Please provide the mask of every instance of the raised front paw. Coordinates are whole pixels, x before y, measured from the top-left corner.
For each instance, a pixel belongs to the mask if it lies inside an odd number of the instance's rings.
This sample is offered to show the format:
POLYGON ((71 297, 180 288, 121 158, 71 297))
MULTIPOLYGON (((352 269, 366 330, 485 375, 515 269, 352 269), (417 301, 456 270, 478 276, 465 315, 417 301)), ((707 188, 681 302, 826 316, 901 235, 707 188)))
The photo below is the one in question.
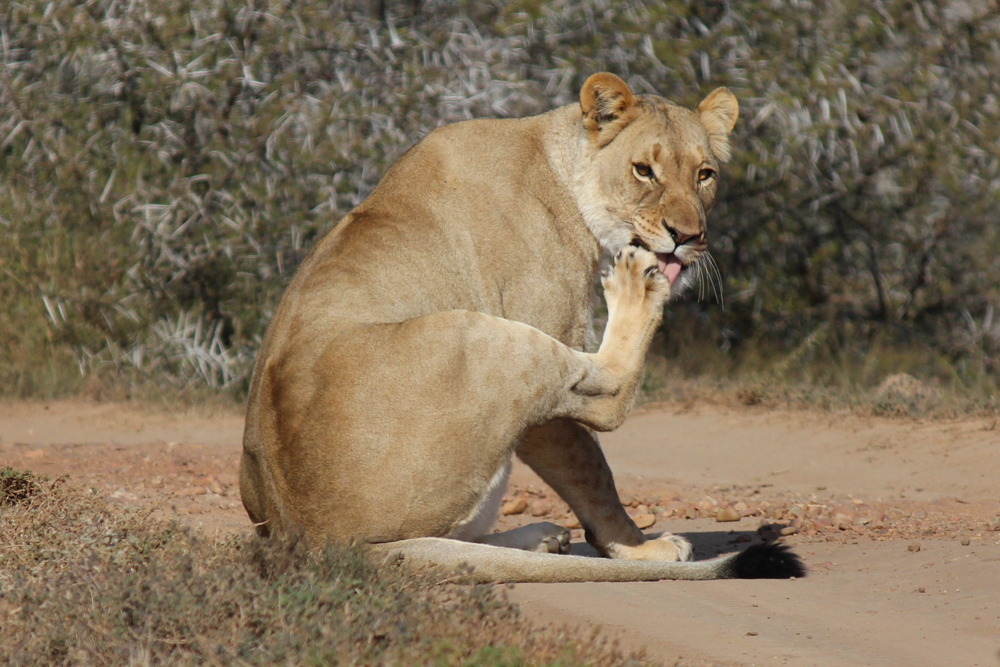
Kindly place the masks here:
POLYGON ((601 278, 609 311, 615 311, 619 306, 647 304, 652 310, 660 309, 670 295, 670 282, 659 269, 656 254, 639 247, 625 246, 615 257, 614 266, 601 278))

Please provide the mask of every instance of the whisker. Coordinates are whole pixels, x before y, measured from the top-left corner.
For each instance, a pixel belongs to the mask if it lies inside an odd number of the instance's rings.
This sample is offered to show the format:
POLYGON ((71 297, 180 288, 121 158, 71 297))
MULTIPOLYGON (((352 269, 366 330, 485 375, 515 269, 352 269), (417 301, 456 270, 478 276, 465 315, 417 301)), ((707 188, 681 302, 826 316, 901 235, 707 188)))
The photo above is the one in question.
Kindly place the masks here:
POLYGON ((699 257, 699 261, 694 265, 696 269, 696 279, 698 283, 698 302, 703 301, 705 296, 705 276, 703 266, 703 259, 699 257))
POLYGON ((707 274, 705 271, 705 261, 703 257, 699 257, 696 266, 698 270, 698 301, 704 301, 706 296, 708 296, 708 291, 705 287, 705 281, 707 274))
POLYGON ((718 291, 716 294, 717 299, 723 310, 725 307, 723 285, 723 281, 720 270, 716 261, 709 251, 704 255, 708 258, 711 268, 714 272, 713 291, 716 280, 718 284, 718 291))

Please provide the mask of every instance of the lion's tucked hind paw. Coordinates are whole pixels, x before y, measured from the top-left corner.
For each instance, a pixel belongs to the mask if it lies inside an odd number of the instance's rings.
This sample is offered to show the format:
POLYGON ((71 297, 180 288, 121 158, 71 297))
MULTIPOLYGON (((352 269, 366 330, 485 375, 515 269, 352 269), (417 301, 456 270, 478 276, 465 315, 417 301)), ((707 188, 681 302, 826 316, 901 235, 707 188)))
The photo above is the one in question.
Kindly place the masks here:
POLYGON ((564 554, 569 553, 570 547, 570 532, 564 527, 546 522, 524 526, 500 533, 491 534, 477 540, 482 543, 528 551, 543 553, 564 554))

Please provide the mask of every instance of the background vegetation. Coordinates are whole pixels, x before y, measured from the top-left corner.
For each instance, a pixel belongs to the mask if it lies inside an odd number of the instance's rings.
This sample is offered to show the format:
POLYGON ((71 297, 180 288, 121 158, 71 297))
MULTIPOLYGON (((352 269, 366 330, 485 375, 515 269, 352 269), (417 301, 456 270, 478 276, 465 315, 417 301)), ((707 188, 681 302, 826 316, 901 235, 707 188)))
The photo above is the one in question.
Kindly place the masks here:
POLYGON ((725 308, 712 298, 671 307, 658 350, 682 373, 721 377, 751 371, 786 380, 849 388, 873 386, 887 373, 905 369, 990 399, 1000 374, 994 357, 1000 343, 997 217, 1000 187, 1000 15, 996 0, 855 2, 664 0, 353 1, 29 0, 0 7, 0 392, 20 396, 78 391, 87 378, 110 378, 117 386, 204 387, 244 392, 254 352, 284 285, 313 242, 365 196, 396 156, 436 126, 466 118, 520 116, 574 102, 580 83, 595 70, 615 71, 640 92, 655 92, 690 106, 719 84, 731 87, 741 101, 735 158, 726 171, 727 190, 711 221, 712 250, 723 272, 725 308))

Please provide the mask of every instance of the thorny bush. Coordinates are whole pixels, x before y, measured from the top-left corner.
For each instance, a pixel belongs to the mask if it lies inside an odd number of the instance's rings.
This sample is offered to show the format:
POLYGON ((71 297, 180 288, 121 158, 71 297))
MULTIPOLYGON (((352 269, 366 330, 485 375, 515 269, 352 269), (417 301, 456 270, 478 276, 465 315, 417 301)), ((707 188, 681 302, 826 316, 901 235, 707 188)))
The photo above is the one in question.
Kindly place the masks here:
POLYGON ((1000 282, 996 215, 1000 186, 1000 13, 995 2, 805 1, 496 0, 492 2, 411 2, 172 0, 7 2, 0 11, 0 233, 0 388, 22 394, 56 391, 37 376, 38 363, 175 384, 245 389, 252 358, 279 294, 313 242, 369 192, 392 161, 435 126, 467 118, 522 116, 573 102, 583 78, 600 69, 620 74, 640 93, 655 92, 690 106, 718 84, 731 87, 742 102, 734 162, 727 168, 727 188, 712 221, 710 244, 725 277, 702 286, 702 297, 725 295, 725 310, 711 300, 676 305, 666 315, 667 353, 676 357, 690 341, 709 340, 717 351, 734 356, 759 344, 785 351, 862 349, 876 341, 933 347, 959 381, 995 376, 1000 323, 993 320, 1000 282))

